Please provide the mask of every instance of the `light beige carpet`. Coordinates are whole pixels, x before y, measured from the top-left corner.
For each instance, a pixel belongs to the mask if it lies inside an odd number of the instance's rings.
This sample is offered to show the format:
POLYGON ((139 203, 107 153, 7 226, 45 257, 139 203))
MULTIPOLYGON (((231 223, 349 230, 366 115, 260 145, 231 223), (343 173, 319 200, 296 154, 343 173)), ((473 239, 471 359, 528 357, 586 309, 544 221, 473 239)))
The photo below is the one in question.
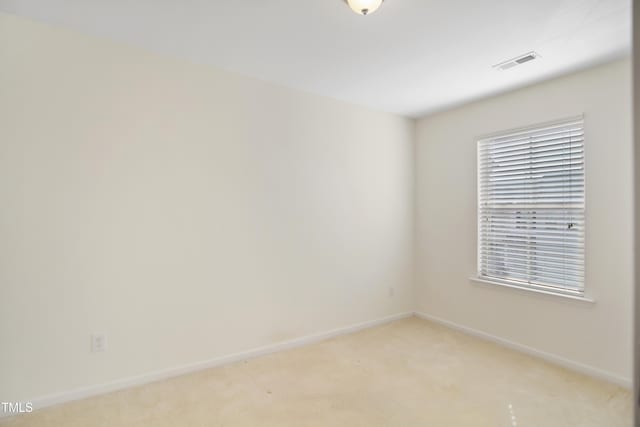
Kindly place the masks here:
POLYGON ((624 389, 549 364, 542 361, 416 318, 411 318, 304 347, 102 396, 46 409, 0 422, 4 426, 92 427, 147 426, 233 427, 238 426, 293 427, 315 426, 374 427, 379 426, 422 427, 462 426, 521 427, 587 426, 610 427, 631 426, 631 394, 624 389))

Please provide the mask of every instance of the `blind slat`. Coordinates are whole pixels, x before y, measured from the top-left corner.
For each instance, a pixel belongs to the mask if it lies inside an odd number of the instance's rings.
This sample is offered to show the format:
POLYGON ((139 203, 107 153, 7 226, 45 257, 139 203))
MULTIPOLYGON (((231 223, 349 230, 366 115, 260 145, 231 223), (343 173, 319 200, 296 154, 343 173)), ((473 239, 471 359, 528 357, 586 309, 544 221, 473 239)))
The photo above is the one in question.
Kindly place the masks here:
MULTIPOLYGON (((536 254, 534 258, 536 263, 554 265, 564 265, 568 262, 562 257, 554 256, 554 257, 536 254)), ((514 259, 521 260, 529 260, 531 257, 528 251, 519 252, 515 251, 512 254, 514 259)), ((504 258, 502 254, 496 254, 488 255, 484 257, 489 260, 493 259, 498 260, 503 260, 504 258)), ((583 264, 572 259, 571 262, 577 264, 583 268, 583 264)))
POLYGON ((537 142, 531 140, 527 140, 519 143, 500 148, 487 149, 485 150, 481 149, 479 153, 482 156, 488 156, 490 153, 493 158, 499 158, 505 155, 510 155, 515 152, 523 152, 527 151, 532 153, 554 148, 565 145, 571 146, 572 145, 581 145, 584 141, 582 137, 578 137, 572 138, 570 135, 565 137, 537 142))
POLYGON ((503 269, 488 268, 485 270, 495 275, 501 275, 505 278, 512 277, 516 277, 524 281, 534 281, 548 284, 552 280, 555 286, 559 286, 564 287, 564 286, 577 288, 581 278, 574 276, 561 276, 549 273, 547 274, 538 274, 521 271, 510 270, 506 276, 503 269))
MULTIPOLYGON (((481 246, 481 250, 496 252, 503 252, 502 256, 507 257, 511 253, 522 253, 530 256, 531 252, 528 245, 513 243, 507 245, 491 244, 485 244, 481 246)), ((536 255, 572 258, 579 258, 583 257, 583 252, 580 250, 571 250, 567 248, 549 248, 537 247, 535 253, 536 255)))
POLYGON ((539 158, 554 154, 559 151, 563 152, 576 150, 577 151, 583 150, 583 141, 576 142, 572 141, 567 143, 556 144, 538 148, 523 148, 502 154, 494 154, 492 157, 493 160, 500 161, 513 158, 530 155, 534 158, 539 158))
POLYGON ((507 264, 502 257, 496 256, 488 256, 483 259, 488 265, 491 264, 498 266, 509 265, 515 265, 528 268, 533 265, 538 266, 544 266, 557 272, 567 272, 570 274, 578 275, 582 274, 584 270, 582 265, 575 265, 569 260, 551 261, 547 261, 540 259, 522 256, 511 258, 507 264))

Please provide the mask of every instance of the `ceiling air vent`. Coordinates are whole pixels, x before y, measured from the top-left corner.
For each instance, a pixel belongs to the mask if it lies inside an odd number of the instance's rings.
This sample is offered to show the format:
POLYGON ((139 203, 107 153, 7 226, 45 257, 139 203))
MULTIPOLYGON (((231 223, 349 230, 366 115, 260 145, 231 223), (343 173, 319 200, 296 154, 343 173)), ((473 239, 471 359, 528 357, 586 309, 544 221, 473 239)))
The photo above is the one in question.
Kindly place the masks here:
POLYGON ((534 60, 540 56, 537 53, 532 51, 509 60, 500 63, 493 66, 494 69, 501 70, 506 70, 514 67, 534 60))

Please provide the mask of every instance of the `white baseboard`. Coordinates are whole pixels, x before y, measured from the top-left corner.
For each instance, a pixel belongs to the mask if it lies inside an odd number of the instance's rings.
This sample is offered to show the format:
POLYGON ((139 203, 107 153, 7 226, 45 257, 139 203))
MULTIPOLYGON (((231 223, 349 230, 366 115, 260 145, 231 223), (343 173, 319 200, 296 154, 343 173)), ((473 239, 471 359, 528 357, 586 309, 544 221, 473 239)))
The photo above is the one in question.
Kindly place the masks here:
POLYGON ((544 360, 571 370, 578 372, 613 383, 630 390, 632 389, 632 380, 604 370, 587 365, 550 353, 543 351, 480 331, 469 327, 463 326, 447 320, 421 312, 416 312, 415 315, 420 318, 440 324, 447 327, 503 346, 544 360))
MULTIPOLYGON (((327 331, 301 337, 290 340, 216 358, 177 367, 170 368, 133 377, 125 378, 111 382, 77 389, 69 391, 37 398, 32 400, 34 411, 47 407, 103 394, 150 383, 202 370, 240 361, 254 358, 276 352, 295 348, 311 344, 334 337, 355 332, 401 319, 413 316, 414 312, 406 312, 327 331)), ((14 414, 0 412, 0 418, 12 416, 14 414)))

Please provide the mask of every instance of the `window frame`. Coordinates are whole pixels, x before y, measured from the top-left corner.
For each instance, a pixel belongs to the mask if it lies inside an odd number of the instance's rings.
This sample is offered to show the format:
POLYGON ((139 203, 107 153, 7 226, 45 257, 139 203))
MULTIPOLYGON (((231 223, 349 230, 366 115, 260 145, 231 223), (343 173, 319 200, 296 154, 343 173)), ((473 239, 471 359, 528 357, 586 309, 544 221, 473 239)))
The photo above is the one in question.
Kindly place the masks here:
POLYGON ((542 294, 562 297, 589 302, 596 302, 587 293, 587 239, 588 234, 587 197, 587 136, 585 114, 559 119, 490 133, 475 137, 476 149, 476 225, 477 229, 476 244, 477 257, 476 262, 476 271, 471 280, 477 283, 492 285, 497 285, 504 288, 509 288, 542 294), (480 152, 481 142, 491 139, 510 136, 514 134, 532 132, 546 128, 566 124, 573 121, 581 121, 583 134, 583 150, 584 190, 582 211, 584 228, 583 235, 583 277, 581 290, 574 290, 558 286, 526 282, 515 279, 505 279, 497 277, 482 275, 482 255, 481 244, 482 240, 481 215, 481 159, 480 152))

